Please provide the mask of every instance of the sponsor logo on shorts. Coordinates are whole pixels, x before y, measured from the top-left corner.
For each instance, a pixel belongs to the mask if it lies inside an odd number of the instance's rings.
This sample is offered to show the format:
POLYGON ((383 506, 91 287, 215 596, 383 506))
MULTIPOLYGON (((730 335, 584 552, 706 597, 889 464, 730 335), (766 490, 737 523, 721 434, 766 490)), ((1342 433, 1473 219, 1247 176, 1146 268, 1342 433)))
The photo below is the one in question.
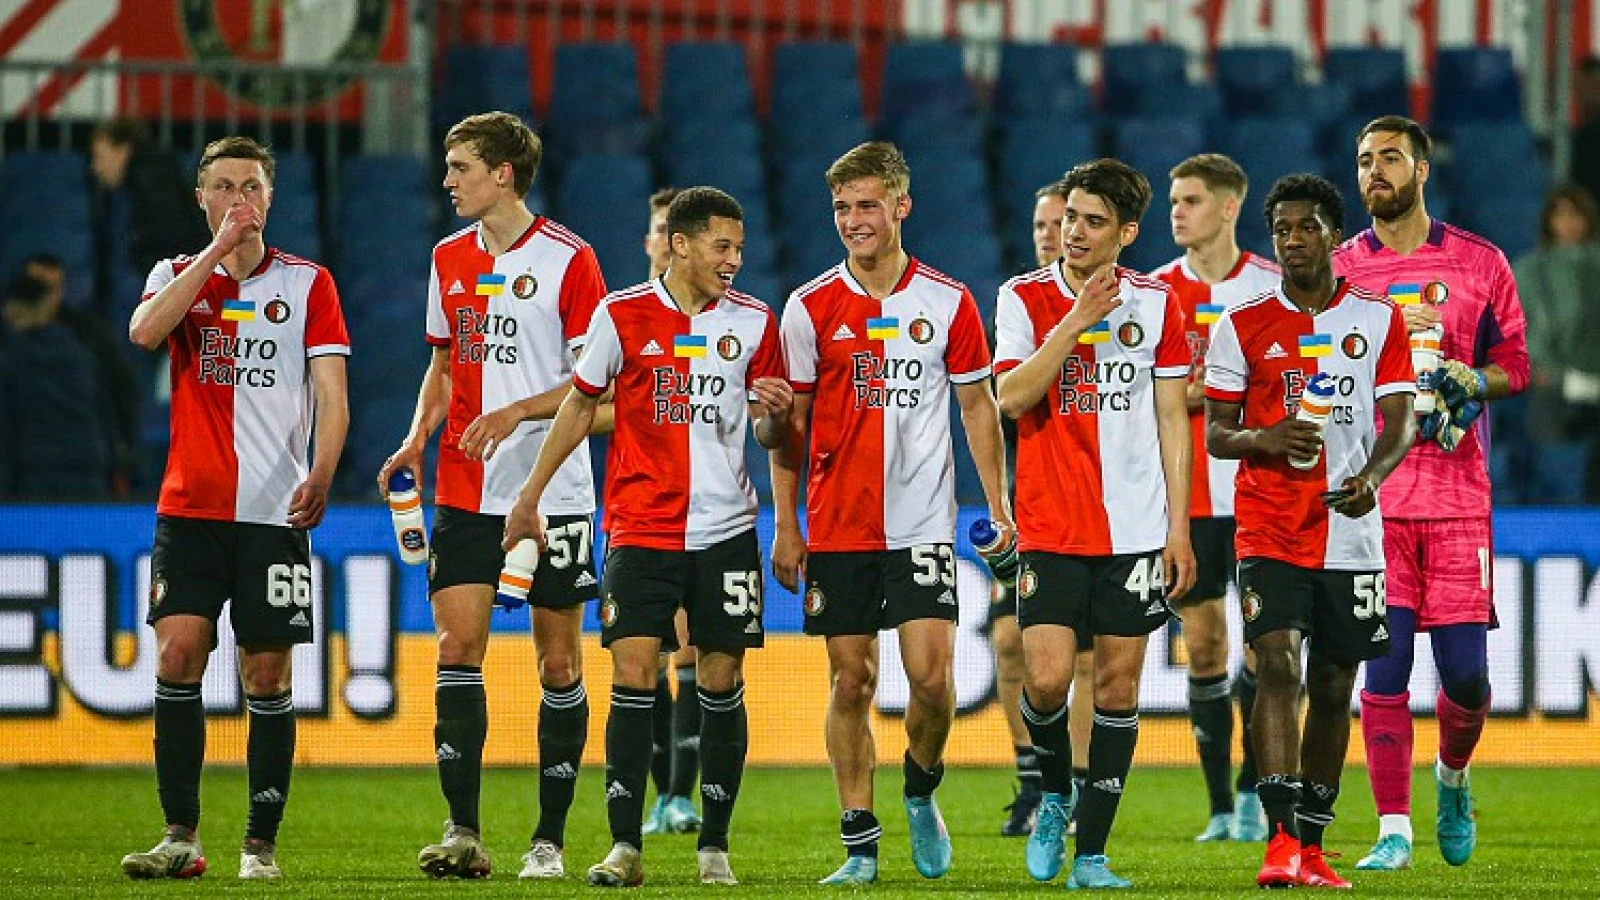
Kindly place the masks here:
POLYGON ((600 620, 603 627, 608 628, 614 626, 619 616, 618 605, 612 596, 608 594, 601 606, 599 614, 600 620))
POLYGON ((931 321, 926 318, 918 317, 909 324, 909 334, 913 341, 919 344, 927 344, 932 341, 935 335, 935 328, 931 321))
POLYGON ((939 596, 936 601, 938 604, 955 606, 957 603, 954 593, 952 589, 945 589, 939 596))
POLYGON ((1346 357, 1353 360, 1361 359, 1367 354, 1369 347, 1367 339, 1358 332, 1351 332, 1344 337, 1341 343, 1341 350, 1346 357))
POLYGON ((1262 604, 1261 597, 1253 588, 1245 592, 1241 599, 1241 612, 1245 621, 1252 622, 1258 618, 1261 612, 1262 604))
POLYGON ((716 348, 718 354, 723 360, 731 362, 737 360, 742 354, 742 343, 736 335, 730 333, 725 335, 718 340, 716 348))
POLYGON ((167 595, 168 589, 168 584, 164 576, 158 574, 151 581, 149 592, 149 606, 153 611, 163 602, 167 595))
POLYGON ((805 593, 803 604, 804 613, 809 616, 815 616, 821 613, 826 607, 826 602, 823 592, 820 587, 812 586, 805 593))
POLYGON ((1385 626, 1380 623, 1374 631, 1371 641, 1375 643, 1389 640, 1389 634, 1385 626))
POLYGON ((1025 599, 1033 596, 1038 586, 1038 575, 1030 566, 1024 566, 1018 578, 1017 584, 1019 596, 1025 599))
POLYGON ((745 634, 761 634, 762 630, 761 623, 757 620, 751 620, 746 626, 744 630, 745 634))
POLYGON ((592 587, 596 584, 596 580, 588 569, 581 569, 574 581, 574 588, 592 587))
POLYGON ((290 625, 296 627, 310 627, 309 618, 303 610, 297 612, 289 620, 290 625))

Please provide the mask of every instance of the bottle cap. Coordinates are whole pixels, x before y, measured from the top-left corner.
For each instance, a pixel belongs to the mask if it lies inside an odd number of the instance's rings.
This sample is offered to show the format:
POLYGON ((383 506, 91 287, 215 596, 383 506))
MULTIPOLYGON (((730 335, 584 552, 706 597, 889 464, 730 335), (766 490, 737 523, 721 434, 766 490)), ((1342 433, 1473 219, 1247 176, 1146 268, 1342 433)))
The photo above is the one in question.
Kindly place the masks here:
POLYGON ((388 493, 398 493, 416 490, 417 484, 414 476, 409 468, 400 468, 391 473, 388 480, 388 493))
POLYGON ((1326 373, 1319 372, 1311 378, 1305 388, 1305 393, 1314 395, 1320 399, 1327 399, 1332 397, 1335 392, 1335 386, 1334 379, 1326 373))
POLYGON ((991 544, 998 538, 999 534, 992 521, 986 518, 981 518, 974 521, 969 529, 969 539, 976 547, 982 547, 991 544))

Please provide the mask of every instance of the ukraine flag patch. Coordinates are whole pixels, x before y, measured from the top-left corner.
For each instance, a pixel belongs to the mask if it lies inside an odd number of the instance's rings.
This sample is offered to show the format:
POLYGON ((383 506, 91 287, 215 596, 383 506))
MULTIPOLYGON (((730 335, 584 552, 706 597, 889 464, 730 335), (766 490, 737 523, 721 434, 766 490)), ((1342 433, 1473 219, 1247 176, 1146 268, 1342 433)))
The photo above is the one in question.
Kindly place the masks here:
POLYGON ((1225 309, 1224 305, 1216 304, 1199 304, 1196 309, 1196 323, 1203 325, 1211 325, 1216 323, 1225 309))
POLYGON ((499 296, 504 292, 506 283, 506 276, 502 274, 490 273, 479 274, 476 283, 475 294, 481 296, 499 296))
POLYGON ((1299 336, 1299 355, 1303 358, 1316 358, 1332 355, 1332 344, 1331 335, 1325 334, 1311 334, 1299 336))
POLYGON ((1387 292, 1389 300, 1399 306, 1416 305, 1422 303, 1422 286, 1417 283, 1398 283, 1389 285, 1387 292))
POLYGON ((899 321, 897 317, 881 317, 879 318, 869 318, 866 323, 869 340, 890 340, 899 337, 899 321))
POLYGON ((252 300, 234 299, 223 301, 221 317, 224 321, 245 322, 252 321, 256 318, 256 303, 252 300))
POLYGON ((1103 320, 1079 335, 1078 344, 1096 344, 1109 342, 1111 334, 1108 321, 1103 320))
POLYGON ((674 336, 674 356, 681 358, 702 358, 707 356, 707 338, 703 335, 686 334, 674 336))

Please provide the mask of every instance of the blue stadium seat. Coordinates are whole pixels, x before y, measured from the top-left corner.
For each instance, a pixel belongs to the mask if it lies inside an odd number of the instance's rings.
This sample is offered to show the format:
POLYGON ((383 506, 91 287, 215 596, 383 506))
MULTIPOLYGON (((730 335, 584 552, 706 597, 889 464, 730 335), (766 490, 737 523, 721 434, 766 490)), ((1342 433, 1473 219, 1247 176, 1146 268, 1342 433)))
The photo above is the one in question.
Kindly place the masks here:
POLYGON ((1114 131, 1115 155, 1144 174, 1151 181, 1153 197, 1149 208, 1141 220, 1141 229, 1137 241, 1122 254, 1121 263, 1146 272, 1169 261, 1177 255, 1177 250, 1171 239, 1167 204, 1163 201, 1168 171, 1185 158, 1208 149, 1205 129, 1200 120, 1175 118, 1159 120, 1136 119, 1119 122, 1114 131))
POLYGON ((1137 108, 1128 116, 1149 119, 1182 118, 1197 118, 1206 123, 1218 122, 1223 119, 1222 98, 1217 87, 1212 83, 1174 84, 1157 92, 1146 92, 1139 98, 1137 108))
POLYGON ((1449 164, 1439 173, 1450 186, 1470 195, 1503 189, 1508 172, 1516 172, 1519 189, 1541 194, 1547 184, 1548 174, 1540 161, 1531 130, 1523 121, 1458 124, 1448 131, 1449 164))
POLYGON ((1310 124, 1302 119, 1290 118, 1246 118, 1226 123, 1222 146, 1225 153, 1237 160, 1243 157, 1283 158, 1286 164, 1300 171, 1316 171, 1320 169, 1320 159, 1316 159, 1316 136, 1310 124))
POLYGON ((964 68, 961 45, 956 42, 922 41, 889 45, 883 78, 880 120, 891 130, 902 120, 910 117, 955 119, 971 117, 976 111, 976 99, 964 68))
POLYGON ((1438 50, 1434 67, 1432 119, 1436 126, 1445 127, 1464 122, 1501 122, 1520 121, 1522 114, 1520 84, 1509 49, 1502 48, 1475 47, 1438 50))
POLYGON ((641 155, 594 156, 586 154, 572 160, 563 179, 558 200, 561 222, 588 241, 594 249, 609 287, 618 289, 643 281, 648 275, 648 262, 641 247, 648 214, 648 198, 652 190, 649 162, 641 155))
POLYGON ((1052 118, 1023 120, 1002 126, 1002 149, 998 174, 1001 204, 1000 219, 1012 269, 1030 267, 1034 261, 1032 238, 1032 216, 1038 189, 1058 179, 1072 166, 1097 156, 1095 127, 1087 123, 1052 118))
POLYGON ((1227 47, 1218 49, 1214 56, 1215 81, 1221 93, 1224 109, 1230 117, 1289 113, 1280 106, 1285 95, 1292 95, 1299 82, 1294 52, 1286 47, 1227 47))
POLYGON ((378 192, 433 196, 439 189, 430 178, 426 164, 419 158, 408 155, 371 154, 344 157, 339 166, 339 182, 341 197, 349 199, 369 197, 378 192))
POLYGON ((848 42, 818 41, 793 41, 779 44, 773 53, 773 81, 776 88, 787 86, 802 92, 809 81, 822 81, 857 80, 859 60, 856 48, 848 42))
POLYGON ((753 118, 754 103, 743 45, 730 42, 680 42, 667 44, 662 79, 659 113, 669 127, 690 120, 723 121, 753 118))
POLYGON ((730 193, 742 203, 764 201, 766 189, 760 156, 742 155, 715 156, 700 154, 672 157, 669 161, 670 181, 679 188, 700 185, 714 186, 730 193))
POLYGON ((1078 77, 1077 48, 1066 44, 1007 43, 1002 45, 998 76, 992 102, 992 113, 1000 120, 1053 116, 1082 116, 1090 108, 1090 96, 1078 77))
POLYGON ((665 157, 669 170, 680 157, 701 156, 714 158, 744 155, 759 156, 761 151, 761 134, 759 126, 751 119, 728 120, 690 120, 665 123, 666 138, 664 148, 665 157))
POLYGON ((837 154, 866 139, 867 129, 864 117, 856 51, 851 44, 828 42, 795 42, 779 44, 774 51, 770 119, 774 140, 772 149, 775 156, 782 157, 801 151, 837 154))
POLYGON ((983 134, 978 120, 971 116, 949 117, 941 113, 912 113, 886 129, 882 137, 895 143, 909 157, 917 155, 943 157, 953 155, 967 156, 978 155, 983 150, 983 134))
POLYGON ((640 96, 637 65, 632 43, 573 43, 560 45, 556 51, 553 90, 547 118, 552 149, 563 158, 580 152, 632 152, 642 147, 646 133, 640 96))
POLYGON ((1410 115, 1410 91, 1404 56, 1399 49, 1356 47, 1327 49, 1323 62, 1324 77, 1327 82, 1345 85, 1351 92, 1351 113, 1367 120, 1389 114, 1410 115))
POLYGON ((0 202, 7 202, 6 198, 38 192, 69 192, 88 189, 88 162, 81 153, 46 151, 25 151, 6 154, 0 161, 0 202))
POLYGON ((1544 199, 1541 192, 1504 191, 1499 193, 1474 198, 1473 204, 1459 211, 1463 226, 1492 242, 1510 259, 1516 259, 1533 248, 1537 240, 1544 199))
POLYGON ((527 49, 521 46, 493 45, 457 45, 449 48, 445 53, 442 78, 434 107, 434 126, 441 132, 468 115, 491 110, 504 111, 520 117, 531 126, 535 121, 531 88, 531 67, 527 49))
POLYGON ((1159 105, 1159 98, 1163 93, 1188 83, 1184 50, 1177 45, 1161 43, 1108 44, 1102 51, 1104 92, 1103 108, 1110 115, 1139 115, 1159 105))

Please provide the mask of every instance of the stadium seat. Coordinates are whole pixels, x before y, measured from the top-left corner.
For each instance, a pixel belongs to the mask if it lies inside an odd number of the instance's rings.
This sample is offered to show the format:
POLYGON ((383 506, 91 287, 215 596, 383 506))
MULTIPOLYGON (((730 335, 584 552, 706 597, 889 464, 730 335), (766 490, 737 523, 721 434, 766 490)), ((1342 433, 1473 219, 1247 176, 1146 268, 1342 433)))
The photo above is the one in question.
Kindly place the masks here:
POLYGON ((53 192, 60 190, 66 192, 88 189, 88 162, 81 153, 46 151, 25 151, 6 154, 0 161, 0 203, 9 202, 9 198, 46 191, 53 192))
POLYGON ((1073 46, 1061 44, 1013 43, 1002 45, 998 77, 993 94, 992 113, 1000 121, 1049 116, 1081 116, 1091 108, 1088 90, 1079 81, 1077 49, 1073 46))
POLYGON ((1475 197, 1473 203, 1460 211, 1461 225, 1494 243, 1510 259, 1514 260, 1533 249, 1538 237, 1540 218, 1544 201, 1543 192, 1502 191, 1488 196, 1475 197))
POLYGON ((1286 47, 1263 47, 1219 48, 1214 55, 1215 80, 1220 91, 1224 110, 1230 117, 1289 113, 1294 111, 1281 108, 1285 95, 1293 96, 1298 85, 1297 66, 1293 51, 1286 47))
POLYGON ((1114 129, 1115 155, 1150 178, 1153 194, 1152 202, 1141 222, 1141 230, 1136 242, 1123 253, 1122 264, 1147 272, 1169 261, 1178 254, 1171 238, 1164 189, 1170 169, 1186 158, 1209 148, 1204 128, 1199 119, 1174 118, 1161 120, 1134 119, 1118 123, 1114 129))
POLYGON ((1351 93, 1351 114, 1368 120, 1383 115, 1397 114, 1410 115, 1410 90, 1403 53, 1399 49, 1356 47, 1342 47, 1327 50, 1323 62, 1324 77, 1327 82, 1344 85, 1351 93))
POLYGON ((378 191, 432 196, 438 188, 432 182, 424 162, 416 156, 369 154, 346 157, 341 160, 339 171, 339 186, 341 197, 351 199, 370 195, 378 191))
POLYGON ((535 123, 531 86, 531 67, 527 49, 521 46, 493 45, 457 45, 449 48, 444 54, 443 73, 434 107, 434 125, 440 132, 469 115, 489 110, 499 110, 518 116, 531 126, 535 123))
POLYGON ((1520 86, 1510 50, 1503 48, 1475 47, 1438 50, 1434 66, 1432 119, 1435 125, 1444 128, 1462 122, 1503 122, 1520 121, 1522 114, 1520 86))
MULTIPOLYGON (((1290 118, 1243 118, 1226 123, 1222 145, 1223 151, 1237 160, 1241 156, 1284 157, 1289 165, 1300 165, 1304 171, 1308 168, 1306 163, 1297 161, 1307 160, 1315 154, 1315 135, 1310 125, 1302 119, 1290 118)), ((1316 170, 1320 166, 1310 165, 1308 170, 1316 170)))
POLYGON ((700 185, 714 186, 731 194, 742 203, 760 202, 764 213, 765 183, 761 160, 758 155, 722 154, 714 156, 708 154, 676 155, 669 158, 670 182, 679 188, 700 185))
POLYGON ((730 42, 679 42, 667 44, 662 78, 659 114, 668 128, 685 121, 726 121, 753 119, 754 102, 743 45, 730 42))
POLYGON ((1102 107, 1109 115, 1120 116, 1143 115, 1161 105, 1160 98, 1163 93, 1188 83, 1184 50, 1177 45, 1161 43, 1108 44, 1103 51, 1103 90, 1102 107))
POLYGON ((1002 147, 998 173, 1000 196, 999 218, 1006 241, 1011 270, 1026 267, 1034 262, 1031 221, 1038 189, 1058 179, 1073 165, 1097 157, 1096 131, 1093 125, 1077 121, 1050 118, 1017 121, 1002 126, 1002 147))
POLYGON ((981 126, 974 116, 951 117, 943 113, 912 113, 886 130, 882 137, 895 143, 908 156, 976 156, 983 151, 983 138, 981 126))
POLYGON ((1540 160, 1531 130, 1521 121, 1509 122, 1481 122, 1456 125, 1448 131, 1449 163, 1439 173, 1448 184, 1462 193, 1475 195, 1480 192, 1502 190, 1509 172, 1517 172, 1518 188, 1541 193, 1548 184, 1548 174, 1540 160))
POLYGON ((633 45, 628 43, 572 43, 560 45, 556 51, 553 90, 547 118, 550 142, 557 155, 566 158, 580 152, 632 152, 642 147, 646 132, 641 104, 637 65, 633 45))
POLYGON ((955 42, 920 41, 916 42, 891 44, 888 49, 883 78, 882 103, 879 112, 880 120, 890 132, 904 119, 914 116, 925 119, 959 119, 972 117, 976 110, 975 96, 965 71, 961 45, 955 42))
POLYGON ((863 110, 856 51, 850 44, 825 42, 780 43, 773 56, 772 104, 769 119, 774 138, 772 150, 775 157, 782 158, 801 151, 816 154, 837 154, 866 139, 867 131, 863 110))

